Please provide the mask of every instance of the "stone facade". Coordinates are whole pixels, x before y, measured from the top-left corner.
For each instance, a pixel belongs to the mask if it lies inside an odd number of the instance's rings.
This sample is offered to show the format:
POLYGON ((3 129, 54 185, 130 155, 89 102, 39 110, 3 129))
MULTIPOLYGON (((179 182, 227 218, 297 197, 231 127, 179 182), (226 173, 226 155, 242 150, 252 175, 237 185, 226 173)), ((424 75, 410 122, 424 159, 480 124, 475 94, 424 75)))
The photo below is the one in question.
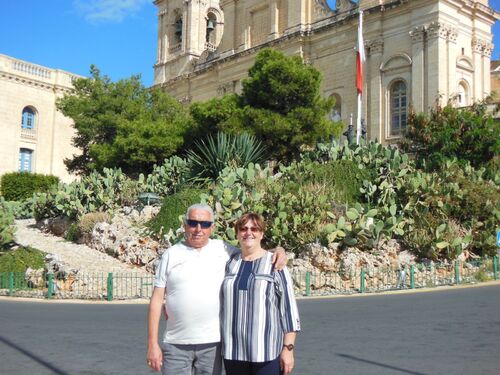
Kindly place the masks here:
POLYGON ((499 17, 499 13, 490 8, 487 0, 476 1, 460 0, 338 0, 335 9, 330 9, 325 0, 189 0, 155 0, 158 11, 158 56, 155 66, 155 86, 160 87, 184 102, 202 101, 231 92, 241 92, 241 83, 259 50, 265 47, 275 48, 289 55, 300 55, 308 63, 319 69, 324 74, 321 89, 324 96, 334 96, 337 102, 335 110, 347 124, 351 115, 356 119, 355 52, 359 10, 364 10, 364 36, 367 59, 364 66, 365 90, 362 118, 367 122, 368 137, 387 143, 397 140, 406 125, 406 118, 410 104, 416 111, 426 111, 439 100, 443 103, 450 99, 456 100, 458 105, 467 105, 490 94, 490 59, 492 48, 491 26, 499 17))
POLYGON ((36 173, 51 174, 59 177, 63 181, 69 181, 75 178, 66 171, 63 160, 78 151, 70 145, 74 132, 71 120, 63 116, 55 107, 56 99, 62 96, 72 88, 72 81, 76 76, 64 71, 47 68, 0 54, 0 130, 3 135, 0 139, 0 175, 9 172, 24 170, 36 173))
POLYGON ((496 60, 491 62, 491 92, 494 96, 494 99, 496 103, 500 103, 500 60, 496 60))

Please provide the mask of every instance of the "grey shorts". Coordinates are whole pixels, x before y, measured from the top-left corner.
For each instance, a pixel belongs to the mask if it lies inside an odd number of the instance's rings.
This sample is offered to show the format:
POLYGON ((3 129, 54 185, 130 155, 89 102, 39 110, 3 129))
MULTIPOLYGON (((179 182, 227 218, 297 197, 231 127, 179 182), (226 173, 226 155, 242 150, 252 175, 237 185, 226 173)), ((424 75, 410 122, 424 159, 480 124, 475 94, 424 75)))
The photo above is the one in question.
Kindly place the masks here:
POLYGON ((220 342, 216 343, 200 344, 187 345, 171 344, 163 343, 163 360, 162 375, 221 375, 222 367, 221 346, 220 342))

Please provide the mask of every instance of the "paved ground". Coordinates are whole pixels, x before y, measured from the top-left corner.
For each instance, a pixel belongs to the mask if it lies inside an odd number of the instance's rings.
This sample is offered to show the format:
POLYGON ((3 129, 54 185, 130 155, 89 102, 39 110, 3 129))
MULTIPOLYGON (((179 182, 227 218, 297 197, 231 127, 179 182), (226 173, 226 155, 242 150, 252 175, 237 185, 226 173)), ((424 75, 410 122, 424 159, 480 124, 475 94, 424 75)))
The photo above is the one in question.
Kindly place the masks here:
MULTIPOLYGON (((294 374, 390 375, 395 374, 428 375, 451 374, 500 374, 500 284, 473 288, 453 289, 412 294, 377 295, 361 297, 304 300, 298 301, 304 330, 298 337, 296 357, 297 365, 294 374)), ((146 304, 82 304, 23 302, 0 299, 0 375, 43 374, 78 375, 151 374, 145 365, 146 304)))

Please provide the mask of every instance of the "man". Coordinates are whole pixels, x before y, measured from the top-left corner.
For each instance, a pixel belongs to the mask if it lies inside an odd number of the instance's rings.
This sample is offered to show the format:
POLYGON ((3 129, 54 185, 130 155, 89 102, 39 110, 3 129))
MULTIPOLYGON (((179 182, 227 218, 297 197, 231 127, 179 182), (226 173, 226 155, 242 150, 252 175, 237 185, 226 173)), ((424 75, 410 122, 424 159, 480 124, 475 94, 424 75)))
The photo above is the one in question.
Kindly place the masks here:
MULTIPOLYGON (((219 240, 210 239, 214 226, 214 212, 208 205, 197 204, 189 207, 184 221, 185 241, 172 246, 163 254, 156 271, 154 289, 149 306, 148 321, 148 341, 147 364, 155 371, 162 370, 164 375, 221 375, 221 366, 219 314, 220 305, 219 296, 221 284, 224 278, 225 266, 230 256, 239 250, 219 240), (163 352, 158 343, 158 328, 164 299, 167 318, 166 328, 163 338, 163 352)), ((275 268, 282 269, 286 263, 286 257, 283 250, 279 250, 277 254, 279 259, 275 268)))

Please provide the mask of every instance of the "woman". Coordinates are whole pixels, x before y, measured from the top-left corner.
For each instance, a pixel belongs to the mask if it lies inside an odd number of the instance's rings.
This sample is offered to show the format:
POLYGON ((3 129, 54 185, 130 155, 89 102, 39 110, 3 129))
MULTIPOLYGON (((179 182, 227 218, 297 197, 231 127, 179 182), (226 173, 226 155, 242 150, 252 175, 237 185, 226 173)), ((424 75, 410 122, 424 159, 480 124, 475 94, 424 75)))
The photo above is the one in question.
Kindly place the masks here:
POLYGON ((222 287, 222 325, 224 356, 224 363, 227 375, 269 375, 290 374, 294 365, 294 345, 296 333, 300 330, 300 322, 290 274, 286 268, 280 271, 275 270, 272 263, 272 254, 262 248, 261 243, 265 229, 263 218, 256 213, 247 213, 236 222, 235 228, 242 253, 232 256, 226 266, 226 274, 222 287))

